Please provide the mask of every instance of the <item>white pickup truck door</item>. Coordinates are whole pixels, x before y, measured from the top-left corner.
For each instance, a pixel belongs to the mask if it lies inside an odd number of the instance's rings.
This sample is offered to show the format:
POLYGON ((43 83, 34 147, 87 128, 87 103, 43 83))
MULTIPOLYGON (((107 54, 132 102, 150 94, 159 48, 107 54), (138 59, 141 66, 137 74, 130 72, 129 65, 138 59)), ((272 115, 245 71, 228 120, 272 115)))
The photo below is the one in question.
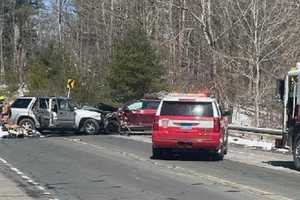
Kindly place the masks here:
POLYGON ((35 115, 36 118, 40 124, 40 127, 43 128, 48 128, 50 124, 50 119, 49 102, 49 98, 37 98, 37 99, 34 105, 32 110, 35 115))
POLYGON ((66 129, 75 128, 75 113, 73 108, 70 104, 68 99, 60 98, 55 98, 57 99, 52 99, 52 112, 51 112, 53 120, 53 125, 57 128, 64 128, 66 129))

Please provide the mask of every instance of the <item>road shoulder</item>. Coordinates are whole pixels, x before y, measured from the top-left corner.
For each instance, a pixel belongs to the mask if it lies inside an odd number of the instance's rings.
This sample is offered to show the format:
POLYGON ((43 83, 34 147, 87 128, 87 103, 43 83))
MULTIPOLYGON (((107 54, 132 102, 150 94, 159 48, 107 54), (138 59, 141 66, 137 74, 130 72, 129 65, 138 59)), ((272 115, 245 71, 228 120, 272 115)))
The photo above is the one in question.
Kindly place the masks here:
MULTIPOLYGON (((254 147, 245 146, 233 144, 230 144, 229 153, 225 157, 225 159, 250 165, 276 170, 299 175, 300 172, 295 170, 294 167, 291 155, 283 153, 268 151, 261 150, 254 147)), ((129 136, 131 137, 115 135, 113 137, 131 140, 148 143, 152 143, 150 136, 129 136)))
MULTIPOLYGON (((1 184, 0 191, 0 199, 15 200, 33 200, 33 198, 31 197, 24 191, 18 186, 18 184, 10 179, 5 175, 4 176, 3 170, 0 170, 0 186, 1 184)), ((0 168, 3 168, 3 166, 0 166, 0 168)))

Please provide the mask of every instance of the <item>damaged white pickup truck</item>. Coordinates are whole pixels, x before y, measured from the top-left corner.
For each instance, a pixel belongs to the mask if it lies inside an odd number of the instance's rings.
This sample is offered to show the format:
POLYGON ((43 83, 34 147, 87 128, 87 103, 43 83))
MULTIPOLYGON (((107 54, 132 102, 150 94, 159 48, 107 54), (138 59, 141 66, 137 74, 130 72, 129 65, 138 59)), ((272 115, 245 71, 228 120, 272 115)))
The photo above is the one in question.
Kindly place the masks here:
POLYGON ((74 108, 71 103, 69 98, 63 97, 21 97, 16 99, 14 103, 11 106, 12 113, 11 118, 11 122, 23 127, 27 129, 36 129, 42 132, 46 130, 53 131, 53 130, 58 131, 60 130, 65 131, 73 130, 77 132, 84 132, 87 134, 95 134, 99 133, 102 126, 102 117, 100 112, 74 108))

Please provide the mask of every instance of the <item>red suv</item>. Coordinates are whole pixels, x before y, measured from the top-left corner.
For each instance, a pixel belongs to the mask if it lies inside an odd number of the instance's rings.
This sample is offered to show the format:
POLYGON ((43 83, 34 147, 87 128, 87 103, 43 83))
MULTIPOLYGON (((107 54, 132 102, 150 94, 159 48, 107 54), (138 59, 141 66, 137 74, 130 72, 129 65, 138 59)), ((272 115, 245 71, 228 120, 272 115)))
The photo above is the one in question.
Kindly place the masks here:
POLYGON ((155 121, 153 127, 152 139, 153 145, 153 158, 159 158, 165 151, 176 150, 205 150, 212 151, 214 154, 216 159, 222 160, 227 151, 227 143, 228 139, 227 124, 221 114, 217 101, 214 99, 201 94, 171 94, 163 98, 158 109, 155 121))
POLYGON ((118 111, 108 116, 105 124, 107 132, 120 132, 125 131, 131 133, 141 133, 149 131, 150 132, 152 128, 156 112, 158 107, 160 103, 160 100, 152 99, 140 99, 142 100, 131 101, 125 104, 117 110, 118 111), (114 131, 110 130, 114 129, 114 131))

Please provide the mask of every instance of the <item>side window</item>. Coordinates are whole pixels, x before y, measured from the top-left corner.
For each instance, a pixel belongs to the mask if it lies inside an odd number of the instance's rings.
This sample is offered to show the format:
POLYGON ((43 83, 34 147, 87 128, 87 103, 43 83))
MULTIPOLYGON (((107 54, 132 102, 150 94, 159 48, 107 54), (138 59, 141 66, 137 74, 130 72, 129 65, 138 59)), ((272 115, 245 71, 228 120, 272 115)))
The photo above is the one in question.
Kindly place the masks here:
POLYGON ((157 109, 160 103, 160 101, 144 101, 143 104, 143 109, 157 109))
POLYGON ((129 105, 128 108, 130 110, 137 110, 142 109, 143 105, 143 102, 139 101, 140 102, 135 102, 129 105))
POLYGON ((39 108, 42 109, 48 109, 49 107, 49 99, 41 98, 39 100, 39 108))
POLYGON ((214 116, 221 116, 222 114, 220 113, 222 113, 220 108, 217 102, 215 102, 213 103, 214 109, 214 116))
POLYGON ((68 100, 64 99, 58 99, 58 109, 64 111, 72 111, 71 107, 68 100))
POLYGON ((53 99, 52 102, 51 110, 55 112, 58 112, 58 107, 56 99, 53 99))
POLYGON ((11 108, 27 108, 32 100, 33 99, 16 99, 15 101, 11 106, 11 108))

